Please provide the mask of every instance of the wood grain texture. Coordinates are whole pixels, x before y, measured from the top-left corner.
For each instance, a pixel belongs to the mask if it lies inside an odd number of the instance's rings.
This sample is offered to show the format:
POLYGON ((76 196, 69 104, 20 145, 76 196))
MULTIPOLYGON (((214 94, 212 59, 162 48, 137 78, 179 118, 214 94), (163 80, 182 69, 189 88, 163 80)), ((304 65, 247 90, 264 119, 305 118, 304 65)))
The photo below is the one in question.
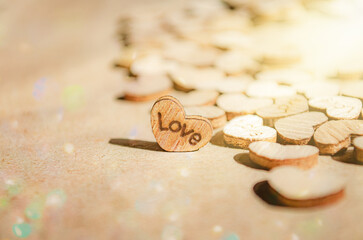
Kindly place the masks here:
POLYGON ((327 116, 331 119, 340 120, 347 120, 358 119, 361 113, 362 109, 362 103, 359 99, 355 98, 340 96, 331 96, 327 97, 322 97, 310 98, 309 103, 310 109, 320 111, 326 112, 327 116))
POLYGON ((230 120, 238 116, 246 115, 251 114, 255 114, 258 109, 261 108, 268 106, 273 104, 273 100, 268 98, 252 98, 248 97, 243 94, 239 93, 229 93, 227 94, 223 94, 218 97, 217 101, 217 105, 225 111, 227 115, 227 119, 230 120))
POLYGON ((254 142, 249 145, 249 155, 251 160, 259 165, 268 169, 275 168, 273 167, 283 166, 287 165, 296 166, 302 169, 308 169, 314 167, 318 161, 319 149, 313 146, 295 146, 297 145, 290 146, 286 146, 271 142, 254 142))
POLYGON ((333 120, 325 123, 318 128, 314 134, 314 140, 316 145, 319 149, 321 154, 334 154, 341 150, 350 146, 351 142, 351 135, 354 136, 359 135, 363 135, 363 120, 333 120))
POLYGON ((281 118, 289 116, 308 111, 308 102, 303 96, 297 95, 292 97, 277 98, 272 106, 261 108, 256 111, 256 114, 264 119, 264 124, 268 126, 274 126, 275 121, 281 118))
POLYGON ((158 99, 154 104, 151 111, 151 126, 156 140, 160 146, 162 148, 167 151, 184 152, 197 150, 207 144, 211 138, 213 133, 213 128, 208 119, 200 116, 186 116, 182 105, 177 99, 171 96, 165 96, 158 99))
POLYGON ((226 125, 223 130, 223 135, 225 143, 232 146, 244 149, 248 149, 248 147, 252 142, 261 141, 276 142, 277 135, 276 130, 270 127, 263 126, 262 119, 255 115, 246 115, 235 118, 228 123, 226 125))
POLYGON ((315 129, 328 120, 325 114, 320 112, 307 112, 299 114, 277 120, 274 125, 279 137, 281 142, 285 144, 294 144, 303 145, 308 144, 312 137, 315 129))

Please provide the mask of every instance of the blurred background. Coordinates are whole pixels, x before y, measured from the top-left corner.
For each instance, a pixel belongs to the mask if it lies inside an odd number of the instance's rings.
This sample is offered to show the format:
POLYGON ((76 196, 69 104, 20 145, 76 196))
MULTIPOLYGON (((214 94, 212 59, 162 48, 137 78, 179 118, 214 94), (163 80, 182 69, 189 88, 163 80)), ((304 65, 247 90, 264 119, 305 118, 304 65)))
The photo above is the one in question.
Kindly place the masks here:
POLYGON ((253 185, 266 178, 266 171, 249 167, 232 160, 241 150, 223 148, 212 144, 198 152, 169 154, 147 147, 142 148, 109 144, 110 139, 124 138, 155 142, 149 123, 149 112, 153 102, 136 103, 119 100, 128 81, 125 69, 116 68, 130 48, 122 37, 126 18, 131 24, 131 45, 139 47, 138 51, 157 47, 167 29, 179 37, 203 45, 213 44, 223 51, 224 40, 212 35, 229 31, 238 32, 243 39, 232 43, 254 59, 265 55, 298 58, 299 62, 294 67, 308 71, 314 81, 331 80, 339 84, 359 79, 363 70, 363 1, 359 0, 201 0, 195 1, 179 0, 94 0, 90 1, 0 0, 0 240, 11 239, 157 239, 168 240, 221 239, 225 240, 252 239, 362 239, 363 229, 358 226, 363 211, 362 170, 357 166, 322 157, 321 161, 324 167, 350 177, 350 183, 345 200, 328 208, 299 210, 273 206, 261 200, 253 191, 253 185))

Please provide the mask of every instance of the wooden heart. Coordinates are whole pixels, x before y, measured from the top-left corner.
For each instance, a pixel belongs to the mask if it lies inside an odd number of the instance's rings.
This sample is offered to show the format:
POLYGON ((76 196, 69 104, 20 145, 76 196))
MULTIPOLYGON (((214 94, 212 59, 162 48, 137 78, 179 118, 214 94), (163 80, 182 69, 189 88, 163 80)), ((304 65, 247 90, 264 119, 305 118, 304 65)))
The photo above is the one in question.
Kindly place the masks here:
POLYGON ((210 83, 216 82, 220 82, 224 80, 225 74, 220 70, 211 67, 201 68, 185 65, 179 65, 176 68, 171 70, 168 74, 174 85, 174 88, 181 91, 188 92, 197 89, 201 90, 204 89, 214 89, 213 84, 210 83))
POLYGON ((155 75, 142 75, 137 77, 134 81, 130 81, 125 84, 124 99, 126 100, 140 102, 154 100, 171 92, 172 87, 172 83, 166 75, 159 74, 155 75))
POLYGON ((285 144, 294 144, 303 145, 307 144, 310 140, 314 133, 314 129, 315 129, 328 120, 328 118, 324 113, 318 112, 306 112, 299 114, 280 119, 275 122, 275 128, 277 132, 279 137, 279 141, 285 144))
POLYGON ((338 83, 331 81, 314 81, 309 83, 303 82, 294 85, 293 87, 297 90, 297 92, 304 95, 305 97, 309 99, 317 97, 328 96, 335 96, 339 94, 340 90, 340 86, 338 83))
POLYGON ((250 74, 252 75, 258 71, 260 66, 259 65, 253 58, 248 56, 244 54, 238 50, 229 50, 231 51, 226 51, 216 58, 215 64, 216 68, 217 68, 225 72, 226 74, 231 75, 240 75, 244 73, 250 74))
POLYGON ((287 97, 291 97, 295 96, 296 92, 296 90, 289 86, 285 86, 279 85, 275 82, 270 81, 256 80, 247 87, 246 93, 249 97, 264 98, 272 98, 274 99, 287 97))
POLYGON ((340 96, 331 96, 327 97, 319 97, 313 98, 309 100, 309 104, 310 108, 319 111, 325 111, 329 118, 339 120, 346 120, 357 119, 361 113, 362 107, 362 103, 359 99, 355 98, 340 96))
POLYGON ((172 94, 172 95, 178 99, 181 104, 185 107, 196 106, 209 106, 214 105, 219 95, 218 91, 212 90, 194 90, 187 93, 181 92, 179 91, 172 94))
POLYGON ((282 145, 278 143, 261 141, 259 142, 254 142, 249 145, 249 155, 251 160, 259 165, 269 169, 280 166, 285 165, 291 165, 296 166, 302 169, 308 169, 316 165, 318 161, 319 149, 313 146, 303 145, 282 145))
POLYGON ((157 142, 161 148, 167 151, 184 152, 197 150, 207 144, 211 138, 213 133, 213 129, 209 120, 200 116, 186 116, 182 105, 177 99, 171 96, 163 96, 156 101, 153 106, 151 112, 151 124, 153 133, 157 142))
POLYGON ((299 69, 293 68, 285 68, 283 69, 265 69, 262 71, 256 74, 256 77, 255 75, 257 81, 270 81, 275 82, 282 85, 286 85, 290 86, 295 84, 304 83, 304 84, 311 83, 313 80, 313 75, 305 71, 299 69))
POLYGON ((308 111, 308 105, 307 101, 303 96, 297 95, 296 96, 290 97, 277 98, 275 101, 275 104, 263 108, 257 109, 256 114, 264 119, 264 124, 268 126, 274 126, 275 121, 281 118, 297 114, 308 111))
POLYGON ((227 145, 240 148, 247 149, 252 142, 261 141, 276 142, 276 130, 270 127, 263 126, 263 119, 255 115, 243 115, 245 116, 240 116, 233 119, 225 126, 223 130, 223 134, 224 140, 227 145))
POLYGON ((285 166, 281 167, 275 168, 269 173, 268 182, 273 194, 276 196, 279 201, 288 206, 297 207, 310 207, 329 204, 335 202, 343 197, 346 183, 345 179, 342 177, 326 170, 319 169, 315 168, 307 171, 291 166, 285 166))
POLYGON ((345 148, 345 149, 349 147, 351 142, 351 135, 356 136, 363 136, 363 120, 332 120, 334 121, 329 121, 323 124, 318 128, 314 134, 314 140, 316 145, 319 149, 321 154, 328 154, 332 155, 345 148))
POLYGON ((251 114, 255 114, 257 109, 272 105, 273 104, 273 100, 268 98, 252 98, 248 97, 243 94, 239 93, 226 93, 228 94, 223 94, 219 96, 216 103, 221 108, 226 112, 227 117, 228 121, 238 116, 251 114))

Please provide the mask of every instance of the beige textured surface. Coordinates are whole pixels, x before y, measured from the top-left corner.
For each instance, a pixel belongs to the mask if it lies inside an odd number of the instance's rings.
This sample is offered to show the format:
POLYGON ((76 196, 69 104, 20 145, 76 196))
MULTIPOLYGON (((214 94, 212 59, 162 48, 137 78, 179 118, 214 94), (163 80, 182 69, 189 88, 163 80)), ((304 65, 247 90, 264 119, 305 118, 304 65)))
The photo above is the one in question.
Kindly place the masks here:
POLYGON ((337 172, 349 177, 346 197, 340 203, 324 208, 299 210, 270 205, 260 199, 253 191, 253 185, 267 178, 267 172, 254 167, 245 156, 245 151, 222 147, 218 137, 200 151, 192 153, 169 153, 157 151, 149 121, 149 112, 153 103, 133 103, 115 100, 121 91, 119 73, 111 69, 111 62, 119 56, 115 33, 117 17, 134 6, 149 7, 151 12, 157 12, 159 5, 149 1, 128 3, 114 0, 104 1, 37 0, 29 1, 0 1, 1 30, 0 53, 0 150, 1 194, 4 194, 4 182, 9 179, 22 181, 23 191, 14 198, 9 206, 0 210, 0 239, 17 239, 10 228, 19 218, 24 218, 24 208, 35 195, 43 196, 53 189, 62 189, 68 197, 62 208, 44 211, 42 219, 31 223, 40 223, 27 239, 71 240, 76 239, 128 239, 162 239, 162 234, 167 226, 172 226, 183 234, 183 239, 219 239, 227 233, 234 232, 242 239, 253 240, 275 239, 359 239, 363 238, 363 229, 359 227, 363 209, 363 168, 358 165, 337 162, 326 156, 320 157, 319 168, 337 172), (63 106, 61 92, 70 84, 80 84, 84 90, 84 104, 72 111, 65 108, 62 119, 57 112, 63 106), (44 96, 38 101, 32 95, 34 84, 41 76, 48 79, 44 96), (72 143, 75 151, 69 155, 63 149, 65 143, 72 143), (217 226, 221 226, 222 232, 213 231, 217 226), (119 144, 109 144, 110 139, 119 144))

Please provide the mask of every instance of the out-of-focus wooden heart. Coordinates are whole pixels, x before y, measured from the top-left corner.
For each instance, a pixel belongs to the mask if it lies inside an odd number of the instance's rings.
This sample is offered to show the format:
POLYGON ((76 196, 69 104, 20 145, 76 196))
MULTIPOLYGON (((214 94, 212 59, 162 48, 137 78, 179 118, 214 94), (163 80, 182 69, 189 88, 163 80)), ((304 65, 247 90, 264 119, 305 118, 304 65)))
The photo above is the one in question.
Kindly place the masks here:
POLYGON ((323 169, 315 168, 307 171, 291 166, 281 166, 283 167, 274 168, 270 173, 268 180, 269 185, 271 189, 271 193, 282 203, 288 206, 295 207, 311 207, 325 205, 333 203, 341 199, 344 195, 346 180, 341 176, 323 169))
POLYGON ((308 111, 308 105, 307 101, 303 96, 297 95, 296 96, 288 97, 277 98, 274 104, 263 108, 259 108, 256 112, 256 114, 264 119, 264 124, 268 126, 274 126, 274 124, 278 119, 298 114, 304 112, 308 111))

